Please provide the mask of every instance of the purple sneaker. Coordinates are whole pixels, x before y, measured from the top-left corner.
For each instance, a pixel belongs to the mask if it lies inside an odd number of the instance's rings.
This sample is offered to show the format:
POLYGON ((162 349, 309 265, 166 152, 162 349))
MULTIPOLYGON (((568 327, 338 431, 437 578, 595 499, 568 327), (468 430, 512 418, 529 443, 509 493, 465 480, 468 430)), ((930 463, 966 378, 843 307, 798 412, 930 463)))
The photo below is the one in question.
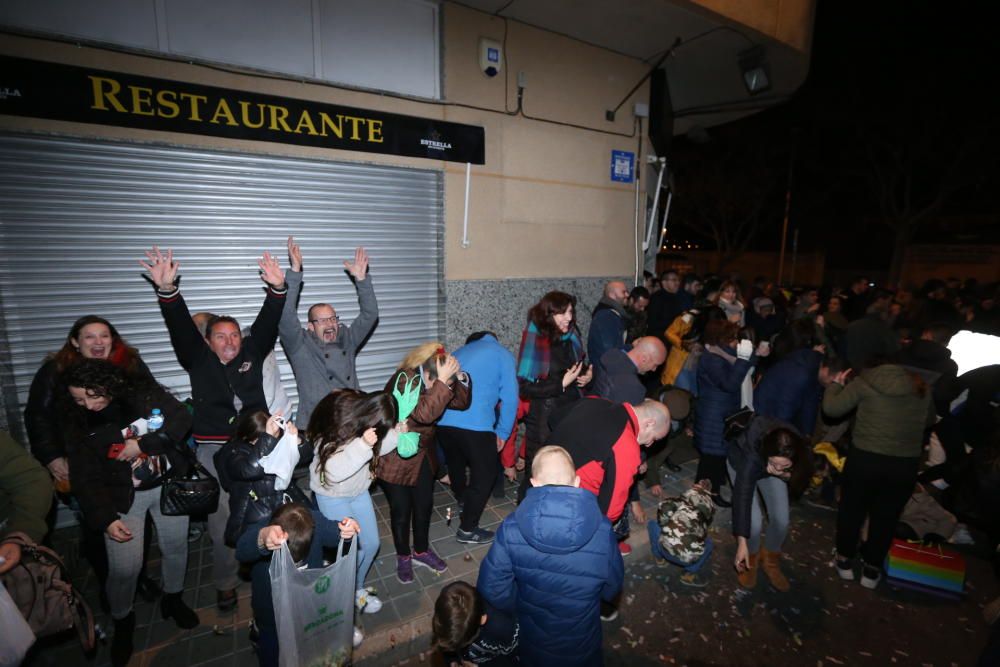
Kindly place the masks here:
POLYGON ((448 565, 429 548, 428 551, 422 553, 414 552, 412 556, 412 563, 426 567, 437 573, 441 573, 447 570, 448 565))
POLYGON ((413 564, 413 560, 411 556, 401 556, 397 555, 397 579, 403 584, 409 584, 414 581, 413 564))

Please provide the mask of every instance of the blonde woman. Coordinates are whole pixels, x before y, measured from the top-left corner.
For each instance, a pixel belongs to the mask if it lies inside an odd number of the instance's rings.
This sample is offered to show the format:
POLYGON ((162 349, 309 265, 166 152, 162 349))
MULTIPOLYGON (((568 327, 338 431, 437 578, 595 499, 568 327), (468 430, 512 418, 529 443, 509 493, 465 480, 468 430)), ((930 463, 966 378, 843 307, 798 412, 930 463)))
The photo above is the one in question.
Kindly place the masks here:
POLYGON ((471 400, 470 381, 454 357, 446 354, 442 344, 436 341, 422 344, 409 352, 386 385, 385 393, 398 396, 413 392, 419 395, 412 412, 403 421, 407 430, 419 436, 415 453, 408 452, 403 445, 381 457, 375 473, 387 497, 390 508, 390 524, 397 557, 397 577, 402 584, 413 582, 413 565, 418 564, 439 573, 445 571, 448 565, 429 548, 429 527, 433 504, 434 475, 438 465, 435 454, 435 424, 447 408, 462 410, 468 408, 471 400), (413 538, 411 551, 411 525, 413 538))

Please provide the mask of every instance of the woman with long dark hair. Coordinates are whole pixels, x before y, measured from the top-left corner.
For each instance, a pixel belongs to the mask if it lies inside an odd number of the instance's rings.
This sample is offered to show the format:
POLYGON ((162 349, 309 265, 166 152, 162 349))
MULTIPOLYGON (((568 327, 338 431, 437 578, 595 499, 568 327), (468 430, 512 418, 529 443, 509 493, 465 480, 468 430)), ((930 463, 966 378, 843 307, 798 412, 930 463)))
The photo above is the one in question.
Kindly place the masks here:
POLYGON ((862 525, 867 517, 869 522, 867 538, 860 548, 862 586, 873 590, 881 580, 882 565, 890 547, 900 515, 914 489, 923 448, 925 429, 936 419, 930 389, 921 378, 899 365, 876 361, 848 384, 849 370, 837 374, 825 391, 822 408, 830 417, 842 417, 855 410, 856 415, 851 435, 851 445, 841 480, 841 494, 836 533, 837 556, 835 565, 839 576, 845 580, 854 580, 854 559, 859 550, 858 544, 862 525))
POLYGON ((808 442, 789 425, 775 419, 757 415, 746 431, 735 440, 729 450, 727 466, 733 487, 733 532, 738 541, 735 563, 741 587, 752 589, 756 584, 758 563, 776 590, 787 592, 791 586, 780 570, 780 555, 789 527, 789 499, 799 497, 809 482, 812 471, 808 442), (765 545, 761 546, 764 510, 768 518, 765 545))
POLYGON ((391 395, 417 395, 416 405, 404 421, 407 432, 417 433, 415 451, 400 451, 401 445, 380 457, 376 473, 390 505, 390 522, 397 558, 397 577, 402 584, 412 583, 414 563, 440 573, 447 569, 447 563, 430 549, 429 540, 430 519, 433 509, 433 486, 438 463, 435 451, 436 423, 446 409, 464 410, 470 405, 472 388, 467 374, 461 372, 460 364, 453 356, 446 354, 441 343, 434 341, 414 347, 405 357, 386 385, 385 393, 391 395), (413 540, 411 552, 411 524, 413 540))
MULTIPOLYGON (((529 409, 525 419, 525 469, 529 470, 536 451, 545 444, 549 435, 548 419, 553 411, 582 397, 581 389, 592 380, 592 368, 585 363, 585 352, 576 322, 576 297, 563 292, 550 291, 528 311, 528 325, 522 335, 517 371, 521 398, 529 401, 529 409)), ((528 487, 526 473, 518 493, 518 501, 522 500, 528 487)))
POLYGON ((191 414, 170 393, 154 381, 137 376, 127 377, 121 369, 102 359, 86 359, 70 366, 61 378, 68 390, 58 398, 63 418, 63 436, 69 452, 70 473, 86 524, 104 533, 109 566, 106 591, 115 630, 111 651, 112 665, 126 665, 131 655, 135 618, 132 607, 143 556, 143 538, 147 512, 153 519, 162 556, 163 595, 160 607, 163 618, 172 617, 180 628, 193 628, 199 623, 198 616, 181 600, 188 553, 188 516, 163 516, 159 507, 164 473, 171 468, 185 465, 178 451, 191 425, 191 414), (164 418, 161 429, 149 431, 147 418, 157 408, 164 418))
POLYGON ((381 599, 366 590, 364 583, 379 550, 380 539, 377 521, 369 490, 377 472, 380 457, 396 447, 396 409, 391 397, 383 392, 367 394, 353 389, 340 389, 328 394, 314 408, 309 423, 309 431, 315 443, 315 464, 310 467, 310 487, 315 494, 318 508, 326 518, 338 522, 347 517, 355 518, 362 529, 359 536, 360 549, 357 561, 356 604, 364 613, 377 613, 382 607, 381 599))

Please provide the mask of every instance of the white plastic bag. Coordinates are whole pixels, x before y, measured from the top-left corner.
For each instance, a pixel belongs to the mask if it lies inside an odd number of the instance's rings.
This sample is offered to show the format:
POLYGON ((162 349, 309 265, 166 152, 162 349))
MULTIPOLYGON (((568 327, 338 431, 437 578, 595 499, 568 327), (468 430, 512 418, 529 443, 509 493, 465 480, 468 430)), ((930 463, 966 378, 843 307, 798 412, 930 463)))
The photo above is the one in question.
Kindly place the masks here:
POLYGON ((270 453, 260 458, 260 464, 265 473, 276 475, 275 486, 276 490, 282 491, 288 488, 295 468, 299 461, 299 452, 298 447, 301 437, 297 435, 293 436, 286 431, 270 453))
POLYGON ((16 667, 21 664, 28 650, 34 643, 36 639, 33 632, 1 582, 0 583, 0 667, 16 667))
POLYGON ((352 663, 352 649, 357 549, 357 539, 345 555, 345 541, 341 539, 336 562, 325 568, 297 570, 286 543, 273 554, 269 568, 273 603, 279 644, 279 667, 340 667, 352 663))

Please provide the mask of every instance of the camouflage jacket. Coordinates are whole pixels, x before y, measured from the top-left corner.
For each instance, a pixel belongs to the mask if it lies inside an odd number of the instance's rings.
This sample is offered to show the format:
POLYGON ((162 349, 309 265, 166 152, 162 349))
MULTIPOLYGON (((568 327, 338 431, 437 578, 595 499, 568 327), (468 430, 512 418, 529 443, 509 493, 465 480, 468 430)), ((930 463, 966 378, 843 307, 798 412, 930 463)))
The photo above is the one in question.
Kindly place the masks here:
POLYGON ((709 492, 696 488, 691 488, 682 495, 664 499, 658 506, 657 519, 660 527, 659 544, 662 550, 678 561, 688 564, 695 562, 703 555, 708 531, 713 519, 715 508, 709 492))

